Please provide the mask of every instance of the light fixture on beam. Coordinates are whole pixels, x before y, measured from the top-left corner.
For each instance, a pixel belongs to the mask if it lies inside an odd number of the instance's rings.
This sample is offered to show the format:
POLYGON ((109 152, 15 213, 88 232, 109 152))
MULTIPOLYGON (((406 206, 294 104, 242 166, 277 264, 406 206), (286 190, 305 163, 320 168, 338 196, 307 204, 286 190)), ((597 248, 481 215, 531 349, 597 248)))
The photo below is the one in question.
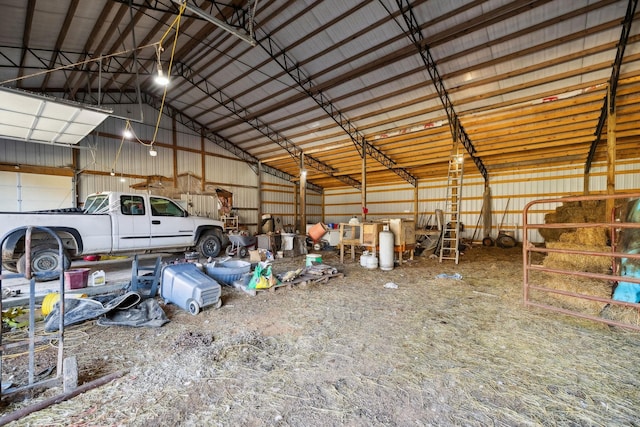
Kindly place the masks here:
POLYGON ((133 137, 133 133, 130 127, 131 126, 129 121, 127 120, 123 134, 124 138, 125 138, 129 139, 133 137))
POLYGON ((113 168, 110 173, 110 176, 115 176, 115 171, 113 168))
POLYGON ((165 76, 163 70, 160 56, 163 50, 162 46, 159 43, 156 48, 157 64, 157 74, 154 79, 155 83, 161 86, 166 86, 169 84, 169 80, 168 76, 165 76))

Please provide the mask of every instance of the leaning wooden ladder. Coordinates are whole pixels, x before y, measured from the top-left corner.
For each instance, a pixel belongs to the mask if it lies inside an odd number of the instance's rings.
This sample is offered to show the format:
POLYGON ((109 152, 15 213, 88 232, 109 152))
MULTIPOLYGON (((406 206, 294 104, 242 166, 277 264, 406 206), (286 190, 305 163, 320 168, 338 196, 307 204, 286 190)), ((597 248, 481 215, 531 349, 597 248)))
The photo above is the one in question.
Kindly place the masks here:
POLYGON ((460 217, 461 195, 463 176, 463 156, 456 153, 451 156, 449 161, 447 191, 444 213, 445 221, 441 235, 439 261, 441 262, 445 259, 452 259, 458 265, 460 252, 459 250, 460 236, 460 217))

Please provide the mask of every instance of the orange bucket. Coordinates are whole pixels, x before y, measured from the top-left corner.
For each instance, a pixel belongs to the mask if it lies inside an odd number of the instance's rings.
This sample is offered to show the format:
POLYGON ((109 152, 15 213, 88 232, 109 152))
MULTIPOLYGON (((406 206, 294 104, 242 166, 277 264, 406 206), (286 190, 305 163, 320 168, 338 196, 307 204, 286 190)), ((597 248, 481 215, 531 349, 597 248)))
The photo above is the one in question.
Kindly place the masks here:
POLYGON ((309 229, 308 234, 313 240, 315 242, 320 240, 324 235, 327 231, 327 226, 321 222, 314 225, 309 229))

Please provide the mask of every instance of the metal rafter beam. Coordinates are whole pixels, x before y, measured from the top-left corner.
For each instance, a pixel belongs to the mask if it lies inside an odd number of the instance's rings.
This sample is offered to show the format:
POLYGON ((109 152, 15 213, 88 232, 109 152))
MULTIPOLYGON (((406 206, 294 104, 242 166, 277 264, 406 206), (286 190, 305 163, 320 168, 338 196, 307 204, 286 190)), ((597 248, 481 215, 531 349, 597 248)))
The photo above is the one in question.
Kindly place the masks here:
MULTIPOLYGON (((193 86, 233 114, 289 153, 294 160, 299 160, 303 151, 297 146, 269 126, 269 125, 258 118, 253 116, 233 99, 226 95, 212 84, 198 74, 188 66, 180 61, 175 63, 174 71, 193 86)), ((361 184, 357 181, 348 176, 336 175, 336 170, 328 165, 306 154, 303 156, 305 165, 328 175, 356 188, 361 188, 361 184)))
POLYGON ((314 85, 309 76, 299 67, 297 62, 267 34, 261 30, 262 35, 260 38, 256 37, 258 44, 304 91, 311 98, 346 132, 353 142, 360 156, 362 157, 367 154, 387 168, 395 173, 413 186, 417 186, 417 178, 401 167, 393 160, 379 149, 367 141, 365 137, 361 134, 353 123, 320 91, 314 90, 314 85))
POLYGON ((617 86, 619 80, 620 68, 622 64, 625 49, 628 42, 631 26, 637 5, 638 0, 629 0, 623 24, 620 39, 617 48, 615 60, 612 66, 612 73, 609 81, 610 89, 605 96, 599 119, 594 133, 595 139, 591 144, 585 165, 585 174, 589 173, 596 150, 598 144, 600 140, 602 131, 606 121, 608 114, 615 112, 615 106, 617 86), (612 98, 610 104, 608 98, 609 94, 612 98))
POLYGON ((252 31, 253 31, 252 15, 243 9, 227 5, 212 1, 208 11, 202 9, 196 5, 190 4, 188 0, 171 0, 177 4, 184 5, 186 10, 191 12, 203 19, 249 43, 250 45, 255 46, 255 42, 252 31), (229 8, 232 11, 231 16, 227 17, 229 8), (216 15, 223 16, 222 20, 217 18, 216 15), (237 31, 242 29, 242 32, 237 31))
POLYGON ((443 81, 437 69, 436 63, 431 54, 423 35, 412 8, 409 0, 396 0, 398 8, 401 12, 408 29, 401 28, 415 45, 420 55, 442 103, 446 112, 454 141, 460 141, 468 153, 483 177, 487 181, 488 177, 487 169, 480 158, 476 156, 476 151, 474 146, 461 123, 452 103, 449 97, 443 81))
MULTIPOLYGON (((175 118, 176 121, 197 134, 202 135, 210 141, 233 154, 241 160, 245 162, 256 172, 259 159, 250 154, 214 132, 208 130, 205 126, 178 110, 169 105, 165 102, 162 113, 168 117, 175 118)), ((103 104, 108 104, 110 101, 116 104, 128 103, 137 104, 139 101, 135 92, 128 93, 122 92, 116 93, 102 93, 103 104)), ((295 182, 296 178, 285 172, 262 163, 261 167, 264 172, 276 177, 286 180, 290 182, 295 182)), ((150 106, 160 112, 161 100, 144 92, 140 94, 142 102, 150 106)), ((95 104, 96 98, 91 93, 82 93, 78 95, 83 95, 83 103, 91 104, 95 104)), ((323 188, 307 181, 306 188, 321 194, 323 193, 323 188)))
MULTIPOLYGON (((90 60, 100 56, 87 52, 78 52, 44 49, 39 49, 9 46, 0 46, 0 68, 16 69, 20 66, 7 55, 11 50, 20 51, 20 58, 34 59, 41 65, 23 65, 22 69, 32 71, 32 74, 49 70, 50 74, 61 68, 67 71, 86 73, 97 73, 99 69, 102 74, 120 74, 135 75, 135 65, 130 56, 108 56, 100 60, 90 60), (48 62, 53 54, 57 59, 52 63, 48 62), (73 59, 80 57, 85 59, 79 63, 73 59)), ((149 76, 155 73, 153 68, 148 68, 144 64, 155 63, 155 57, 137 57, 138 72, 149 76)), ((23 73, 26 78, 21 81, 28 80, 29 73, 23 73)))

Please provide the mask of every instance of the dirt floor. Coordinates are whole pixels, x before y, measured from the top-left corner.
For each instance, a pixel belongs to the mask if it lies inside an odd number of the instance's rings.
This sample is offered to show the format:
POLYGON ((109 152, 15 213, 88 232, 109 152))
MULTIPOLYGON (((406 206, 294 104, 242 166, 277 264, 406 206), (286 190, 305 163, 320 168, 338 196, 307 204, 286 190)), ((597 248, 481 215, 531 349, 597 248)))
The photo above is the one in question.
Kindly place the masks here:
MULTIPOLYGON (((260 292, 253 296, 232 287, 223 287, 222 308, 206 308, 196 317, 171 304, 162 306, 171 321, 160 328, 101 327, 90 321, 65 329, 65 355, 76 355, 80 385, 117 372, 123 375, 108 383, 9 423, 22 426, 404 426, 458 425, 471 426, 573 426, 638 425, 640 333, 522 306, 522 253, 520 248, 475 247, 466 251, 459 264, 420 256, 390 271, 370 270, 361 267, 358 259, 341 264, 335 251, 322 251, 323 261, 344 273, 345 278, 334 278, 323 284, 311 284, 260 292)), ((29 396, 9 396, 3 399, 2 413, 6 415, 62 393, 58 385, 29 396)), ((3 381, 23 377, 19 358, 7 358, 2 362, 3 381)), ((304 266, 305 257, 276 259, 272 268, 277 274, 304 266)), ((43 372, 55 362, 55 349, 51 346, 38 352, 36 372, 43 372)), ((11 332, 2 340, 24 338, 25 332, 11 332)))

